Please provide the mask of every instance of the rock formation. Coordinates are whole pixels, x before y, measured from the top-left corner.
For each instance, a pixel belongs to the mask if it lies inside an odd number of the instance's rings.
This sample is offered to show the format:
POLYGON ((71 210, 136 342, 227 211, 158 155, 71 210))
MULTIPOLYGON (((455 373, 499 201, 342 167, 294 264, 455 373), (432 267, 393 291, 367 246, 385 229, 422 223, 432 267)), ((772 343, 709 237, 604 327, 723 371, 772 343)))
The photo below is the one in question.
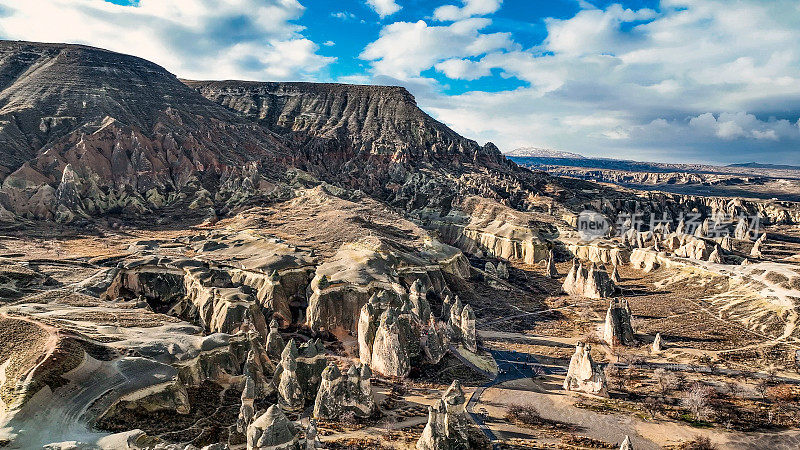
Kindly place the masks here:
POLYGON ((546 275, 553 279, 560 277, 555 264, 554 254, 552 250, 550 250, 548 256, 545 271, 546 275))
POLYGON ((277 381, 278 403, 281 408, 287 411, 301 411, 305 402, 305 396, 297 375, 297 359, 299 355, 293 338, 286 346, 282 354, 280 366, 280 371, 276 373, 277 381))
POLYGON ((627 299, 613 299, 610 303, 605 320, 603 331, 603 339, 611 346, 625 345, 626 346, 635 344, 635 334, 632 325, 630 308, 627 299))
POLYGON ((477 352, 477 343, 476 320, 475 314, 470 306, 466 305, 463 309, 461 314, 460 329, 460 333, 464 347, 472 352, 477 352))
POLYGON ((594 364, 590 354, 591 347, 579 341, 576 346, 576 350, 571 358, 567 374, 563 384, 563 389, 569 391, 574 391, 603 396, 607 396, 606 380, 602 369, 594 364))
POLYGON ((322 380, 315 401, 313 413, 314 417, 331 420, 341 420, 344 414, 350 414, 358 418, 366 418, 371 417, 377 413, 378 409, 374 399, 370 380, 372 373, 368 365, 353 365, 346 374, 342 375, 336 365, 332 363, 323 371, 322 380))
POLYGON ((663 347, 662 342, 662 338, 660 333, 657 333, 652 344, 652 351, 653 353, 657 353, 661 352, 663 347))
POLYGON ((379 325, 376 331, 370 359, 372 368, 376 371, 386 376, 405 377, 410 373, 411 367, 410 357, 408 351, 408 343, 403 340, 401 336, 401 329, 395 308, 389 308, 382 314, 379 325))
POLYGON ((766 233, 764 233, 755 241, 752 248, 751 247, 750 256, 753 258, 760 259, 762 256, 762 247, 766 239, 766 233))
POLYGON ((613 296, 616 290, 616 287, 602 266, 598 267, 595 263, 589 263, 588 271, 577 259, 573 261, 573 265, 566 277, 562 287, 563 291, 571 295, 580 296, 588 298, 604 298, 613 296))
POLYGON ((278 329, 278 323, 274 318, 270 323, 269 332, 266 339, 266 347, 265 349, 267 354, 272 361, 279 361, 283 350, 286 345, 278 329))
POLYGON ((261 415, 250 424, 247 430, 247 450, 300 450, 300 442, 296 435, 299 431, 298 427, 287 418, 281 409, 274 405, 272 405, 261 415))
POLYGON ((612 271, 612 272, 609 277, 613 283, 618 284, 616 283, 620 283, 621 279, 618 270, 618 266, 614 264, 612 271))
POLYGON ((459 381, 455 380, 445 393, 441 399, 428 409, 428 421, 416 445, 417 450, 463 450, 469 448, 468 430, 469 426, 465 410, 466 400, 459 381))
POLYGON ((500 279, 507 280, 509 277, 509 272, 506 263, 501 261, 502 262, 498 262, 496 269, 497 275, 500 279))
POLYGON ((715 246, 713 251, 712 252, 709 256, 708 261, 712 263, 721 264, 723 263, 723 261, 719 251, 719 246, 715 246))
POLYGON ((619 450, 633 450, 633 447, 630 441, 630 437, 626 435, 624 440, 621 444, 619 450))

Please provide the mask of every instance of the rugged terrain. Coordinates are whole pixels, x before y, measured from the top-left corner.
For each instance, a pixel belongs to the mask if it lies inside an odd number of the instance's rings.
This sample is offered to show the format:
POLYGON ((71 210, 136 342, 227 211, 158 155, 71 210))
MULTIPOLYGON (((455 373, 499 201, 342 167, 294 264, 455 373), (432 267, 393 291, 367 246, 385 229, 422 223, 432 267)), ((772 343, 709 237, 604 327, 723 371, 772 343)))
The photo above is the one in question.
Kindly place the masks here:
POLYGON ((633 190, 529 170, 503 157, 491 142, 481 146, 426 115, 404 88, 332 84, 182 80, 146 60, 77 45, 0 42, 0 153, 0 337, 0 446, 11 448, 419 448, 618 448, 625 440, 636 448, 684 447, 705 438, 721 448, 796 448, 800 439, 798 352, 800 345, 800 204, 784 201, 633 190), (580 211, 601 212, 613 225, 605 235, 584 239, 580 211), (628 226, 635 214, 646 219, 641 229, 628 226), (758 217, 756 227, 738 219, 758 217))

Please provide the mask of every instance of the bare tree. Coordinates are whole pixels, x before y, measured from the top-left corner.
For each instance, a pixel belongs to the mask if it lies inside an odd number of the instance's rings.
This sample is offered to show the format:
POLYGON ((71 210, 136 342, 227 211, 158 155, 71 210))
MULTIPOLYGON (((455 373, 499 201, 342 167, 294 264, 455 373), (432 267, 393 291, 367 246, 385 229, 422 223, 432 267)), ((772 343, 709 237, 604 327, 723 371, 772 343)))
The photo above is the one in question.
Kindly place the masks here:
POLYGON ((690 410, 696 420, 703 420, 711 411, 711 404, 710 400, 714 391, 711 387, 695 382, 689 388, 685 394, 682 402, 684 406, 690 410))
POLYGON ((648 397, 644 399, 643 405, 645 409, 653 420, 655 420, 656 416, 661 410, 661 404, 662 402, 657 399, 653 397, 648 397))
POLYGON ((662 395, 666 395, 668 392, 677 388, 677 377, 673 373, 662 368, 659 368, 654 371, 654 376, 662 394, 662 395))

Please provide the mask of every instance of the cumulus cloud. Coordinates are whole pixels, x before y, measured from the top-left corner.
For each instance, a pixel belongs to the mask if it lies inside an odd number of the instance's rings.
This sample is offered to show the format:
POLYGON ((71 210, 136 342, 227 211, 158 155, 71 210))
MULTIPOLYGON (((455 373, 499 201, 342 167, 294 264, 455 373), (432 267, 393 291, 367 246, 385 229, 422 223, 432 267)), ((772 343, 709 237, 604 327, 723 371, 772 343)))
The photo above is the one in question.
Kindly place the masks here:
MULTIPOLYGON (((793 1, 727 1, 662 0, 659 11, 627 9, 615 4, 601 10, 588 5, 570 19, 546 19, 547 36, 541 44, 530 48, 519 48, 510 36, 508 45, 482 55, 455 55, 431 65, 447 78, 472 80, 499 72, 501 76, 514 76, 530 85, 507 92, 469 92, 455 96, 416 96, 422 105, 433 110, 438 118, 467 135, 493 141, 506 150, 522 145, 546 146, 596 155, 642 159, 646 156, 662 160, 706 160, 736 162, 746 149, 750 159, 800 163, 800 119, 800 52, 795 47, 800 38, 800 7, 793 1), (612 117, 614 123, 602 123, 593 117, 612 117)), ((408 76, 420 75, 428 66, 408 76)))
POLYGON ((481 16, 491 14, 497 11, 502 4, 502 0, 462 0, 463 6, 449 5, 444 5, 439 7, 434 10, 434 18, 440 21, 453 21, 460 20, 475 16, 481 16))
POLYGON ((397 12, 403 8, 393 0, 366 0, 367 5, 371 8, 382 18, 392 15, 397 12))
MULTIPOLYGON (((401 80, 419 76, 420 72, 448 59, 477 56, 502 49, 509 49, 515 46, 509 33, 483 33, 479 31, 491 24, 490 19, 480 18, 472 18, 452 23, 446 26, 429 26, 425 21, 409 22, 396 22, 386 26, 381 30, 379 38, 368 45, 360 55, 362 59, 372 61, 373 72, 377 75, 387 75, 401 80)), ((450 63, 444 67, 452 72, 458 70, 453 66, 460 63, 450 63)))
POLYGON ((318 45, 302 35, 303 28, 291 22, 303 15, 304 7, 295 0, 140 0, 133 5, 118 5, 99 0, 42 0, 31 2, 0 0, 4 14, 0 21, 0 35, 5 38, 40 41, 83 43, 138 56, 154 61, 180 76, 190 78, 229 78, 292 79, 308 77, 334 60, 317 54, 318 45))

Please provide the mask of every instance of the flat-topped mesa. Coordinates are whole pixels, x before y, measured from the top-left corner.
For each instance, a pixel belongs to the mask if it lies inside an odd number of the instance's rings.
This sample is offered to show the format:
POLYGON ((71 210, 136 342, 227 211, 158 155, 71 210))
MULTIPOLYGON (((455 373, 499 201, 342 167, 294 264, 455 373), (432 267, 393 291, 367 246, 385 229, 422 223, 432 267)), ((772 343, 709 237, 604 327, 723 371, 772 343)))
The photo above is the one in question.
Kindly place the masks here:
POLYGON ((437 401, 434 405, 429 407, 428 421, 416 445, 416 450, 461 450, 470 448, 468 433, 469 426, 465 411, 466 400, 459 380, 454 380, 441 399, 437 401))
POLYGON ((315 401, 313 413, 313 417, 330 420, 340 420, 346 414, 351 414, 359 418, 369 418, 378 413, 378 407, 374 400, 371 382, 372 373, 368 365, 353 365, 346 374, 342 374, 334 363, 330 363, 322 373, 322 380, 315 401))
POLYGON ((563 390, 587 393, 602 396, 608 396, 605 377, 602 368, 596 365, 591 357, 590 353, 591 347, 579 341, 576 346, 576 350, 571 358, 567 374, 563 384, 563 390))
MULTIPOLYGON (((339 165, 349 162, 357 167, 359 159, 365 162, 378 162, 382 160, 417 164, 455 158, 463 163, 480 162, 496 166, 505 165, 504 159, 494 146, 481 147, 475 142, 462 137, 418 108, 414 98, 404 87, 321 83, 284 82, 208 81, 184 81, 187 85, 194 88, 205 97, 245 116, 281 134, 290 134, 294 140, 304 140, 304 146, 320 147, 320 154, 301 152, 297 159, 305 159, 310 164, 323 164, 333 173, 339 165)), ((373 186, 365 183, 361 186, 353 186, 368 192, 373 186)))
POLYGON ((611 347, 622 345, 626 346, 635 345, 636 340, 634 331, 632 327, 631 312, 627 299, 612 299, 608 308, 603 330, 603 338, 611 347))
POLYGON ((563 283, 562 287, 563 291, 570 295, 599 299, 613 296, 617 290, 616 286, 609 276, 604 267, 598 265, 593 262, 588 264, 588 269, 579 260, 575 259, 572 266, 563 283))

